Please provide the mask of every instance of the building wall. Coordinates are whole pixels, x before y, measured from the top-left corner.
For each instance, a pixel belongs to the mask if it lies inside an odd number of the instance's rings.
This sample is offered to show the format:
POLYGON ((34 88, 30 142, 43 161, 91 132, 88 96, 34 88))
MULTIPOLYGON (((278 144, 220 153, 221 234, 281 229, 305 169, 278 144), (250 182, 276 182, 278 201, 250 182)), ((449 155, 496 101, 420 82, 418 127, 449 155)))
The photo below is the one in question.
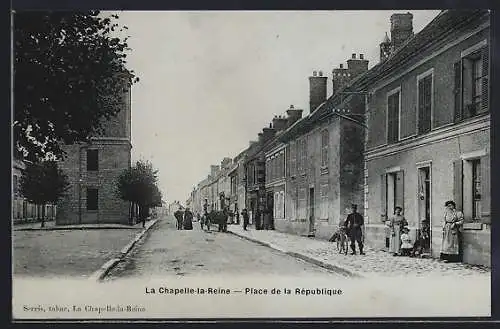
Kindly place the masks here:
POLYGON ((64 147, 69 156, 59 165, 68 177, 70 186, 60 203, 60 209, 56 220, 56 224, 74 224, 80 222, 80 213, 82 223, 129 223, 129 203, 120 199, 117 193, 117 179, 121 172, 130 167, 130 154, 131 148, 128 142, 104 140, 106 141, 95 141, 90 145, 72 145, 64 147), (87 149, 98 149, 99 171, 87 171, 87 149), (98 188, 98 210, 87 210, 87 188, 98 188), (79 183, 80 177, 82 181, 79 183))
MULTIPOLYGON (((418 199, 418 166, 423 163, 430 162, 431 170, 431 214, 432 238, 432 255, 438 258, 440 250, 444 211, 444 203, 448 200, 454 200, 454 173, 453 162, 476 152, 489 154, 490 137, 489 116, 472 120, 478 122, 478 128, 466 128, 471 125, 470 121, 454 127, 443 128, 443 130, 454 135, 448 138, 442 138, 431 144, 423 141, 413 148, 398 152, 370 157, 367 161, 368 176, 367 180, 369 188, 367 196, 368 207, 366 219, 367 225, 366 243, 376 248, 382 248, 385 243, 382 214, 383 210, 382 197, 383 192, 381 174, 391 169, 404 171, 404 216, 408 220, 413 241, 419 224, 418 199)), ((481 224, 471 226, 464 231, 464 262, 476 264, 490 265, 490 224, 481 224)), ((467 222, 471 220, 470 215, 464 210, 467 222)), ((490 195, 483 195, 482 198, 490 198, 490 195)))
MULTIPOLYGON (((383 87, 376 90, 376 92, 371 98, 369 106, 369 125, 377 129, 369 129, 367 143, 367 150, 387 143, 387 93, 396 88, 401 87, 401 126, 400 130, 401 138, 407 138, 417 135, 417 112, 416 108, 417 100, 417 76, 431 69, 434 69, 434 98, 432 122, 434 128, 442 127, 453 122, 454 86, 454 69, 453 64, 460 59, 462 51, 486 39, 490 44, 489 29, 487 28, 475 34, 431 59, 383 87)), ((411 60, 413 64, 425 58, 435 51, 439 51, 445 45, 462 36, 463 35, 453 35, 443 45, 434 47, 432 50, 423 52, 416 58, 411 60)), ((389 78, 397 77, 404 69, 390 73, 389 78)))
MULTIPOLYGON (((306 135, 307 145, 306 170, 293 176, 293 168, 287 170, 288 175, 286 180, 285 207, 286 220, 275 220, 275 228, 280 231, 303 235, 311 233, 309 229, 313 229, 315 236, 322 238, 329 238, 335 229, 340 219, 344 217, 345 212, 340 205, 341 196, 340 183, 340 154, 341 128, 339 118, 335 117, 329 121, 317 127, 306 135), (324 129, 328 130, 329 143, 328 164, 325 168, 321 166, 321 134, 324 129), (314 226, 310 226, 310 188, 314 188, 314 226)), ((299 139, 296 139, 287 145, 287 153, 290 152, 290 146, 299 139)), ((290 157, 287 156, 287 167, 290 166, 290 157)))

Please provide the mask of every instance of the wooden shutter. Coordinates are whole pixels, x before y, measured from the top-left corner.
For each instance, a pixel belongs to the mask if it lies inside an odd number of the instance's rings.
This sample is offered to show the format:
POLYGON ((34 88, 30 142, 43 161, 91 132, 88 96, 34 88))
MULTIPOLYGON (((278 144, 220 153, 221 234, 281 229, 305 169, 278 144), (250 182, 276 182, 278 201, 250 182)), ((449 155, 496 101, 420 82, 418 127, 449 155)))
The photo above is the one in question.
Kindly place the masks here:
POLYGON ((402 208, 402 209, 404 213, 404 171, 401 170, 396 173, 396 178, 395 176, 396 182, 395 181, 396 186, 395 201, 396 202, 395 207, 398 206, 402 208))
POLYGON ((387 218, 387 175, 382 173, 381 178, 381 191, 380 189, 381 197, 381 221, 385 221, 387 218))
POLYGON ((456 204, 456 208, 460 210, 463 210, 463 165, 462 160, 457 160, 453 162, 454 178, 454 187, 453 185, 454 200, 453 200, 456 204))
POLYGON ((487 112, 489 108, 489 47, 485 47, 481 49, 482 65, 482 80, 481 103, 481 107, 480 111, 485 112, 487 112))
POLYGON ((461 61, 454 63, 454 122, 458 122, 462 120, 462 63, 461 61))
POLYGON ((418 86, 419 104, 418 113, 418 130, 419 134, 428 133, 431 129, 431 120, 432 86, 432 75, 429 75, 419 81, 418 86))
POLYGON ((490 160, 490 156, 491 155, 487 154, 480 159, 481 181, 481 221, 484 223, 491 223, 491 219, 490 208, 491 200, 490 169, 491 165, 490 160))
POLYGON ((420 79, 418 83, 418 130, 419 134, 423 133, 424 129, 423 128, 424 123, 425 99, 425 94, 424 87, 425 89, 424 79, 420 79))

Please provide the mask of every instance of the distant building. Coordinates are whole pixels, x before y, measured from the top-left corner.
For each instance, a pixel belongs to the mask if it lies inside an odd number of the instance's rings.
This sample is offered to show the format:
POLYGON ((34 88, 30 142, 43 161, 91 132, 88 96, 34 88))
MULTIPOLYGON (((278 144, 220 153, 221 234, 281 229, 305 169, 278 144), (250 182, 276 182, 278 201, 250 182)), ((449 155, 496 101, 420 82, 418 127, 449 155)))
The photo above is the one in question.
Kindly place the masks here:
POLYGON ((23 160, 14 158, 12 165, 12 220, 14 224, 21 223, 34 222, 39 221, 43 213, 41 208, 45 206, 45 220, 47 221, 54 220, 57 212, 57 208, 56 205, 36 205, 28 202, 21 192, 21 178, 23 174, 23 170, 27 167, 23 160))
POLYGON ((67 153, 67 158, 60 163, 60 167, 68 177, 70 185, 65 197, 59 202, 56 222, 58 224, 97 223, 129 223, 130 214, 134 210, 131 204, 118 198, 116 185, 117 179, 122 171, 131 167, 131 91, 128 87, 128 92, 124 93, 122 99, 122 109, 116 116, 104 121, 105 129, 102 135, 92 137, 90 143, 86 144, 63 145, 64 149, 67 153))

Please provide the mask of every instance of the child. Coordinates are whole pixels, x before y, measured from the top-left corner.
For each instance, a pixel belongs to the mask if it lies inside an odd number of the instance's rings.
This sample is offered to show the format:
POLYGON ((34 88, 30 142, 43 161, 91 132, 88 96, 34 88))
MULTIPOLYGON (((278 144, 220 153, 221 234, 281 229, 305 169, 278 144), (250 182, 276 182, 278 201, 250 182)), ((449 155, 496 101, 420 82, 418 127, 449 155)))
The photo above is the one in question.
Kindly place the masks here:
POLYGON ((401 244, 402 242, 401 249, 401 254, 404 256, 410 256, 413 249, 409 235, 409 231, 408 227, 403 227, 401 237, 401 244))

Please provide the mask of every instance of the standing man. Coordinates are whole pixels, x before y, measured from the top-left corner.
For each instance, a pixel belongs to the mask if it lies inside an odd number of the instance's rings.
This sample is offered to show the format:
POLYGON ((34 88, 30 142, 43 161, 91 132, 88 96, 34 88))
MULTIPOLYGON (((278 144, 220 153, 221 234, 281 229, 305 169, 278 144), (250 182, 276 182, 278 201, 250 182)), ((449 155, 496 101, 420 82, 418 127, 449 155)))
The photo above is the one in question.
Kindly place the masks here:
POLYGON ((360 255, 364 255, 363 248, 363 237, 364 219, 362 215, 357 212, 357 205, 352 203, 351 208, 352 212, 348 215, 344 225, 349 235, 351 242, 352 255, 356 254, 355 242, 357 242, 360 251, 360 255))
POLYGON ((174 211, 174 217, 176 218, 177 222, 177 230, 182 230, 183 218, 183 213, 180 207, 175 213, 174 211))
POLYGON ((247 227, 249 223, 249 215, 247 209, 245 209, 247 208, 243 209, 241 215, 242 213, 243 221, 243 228, 246 232, 247 228, 247 227))

